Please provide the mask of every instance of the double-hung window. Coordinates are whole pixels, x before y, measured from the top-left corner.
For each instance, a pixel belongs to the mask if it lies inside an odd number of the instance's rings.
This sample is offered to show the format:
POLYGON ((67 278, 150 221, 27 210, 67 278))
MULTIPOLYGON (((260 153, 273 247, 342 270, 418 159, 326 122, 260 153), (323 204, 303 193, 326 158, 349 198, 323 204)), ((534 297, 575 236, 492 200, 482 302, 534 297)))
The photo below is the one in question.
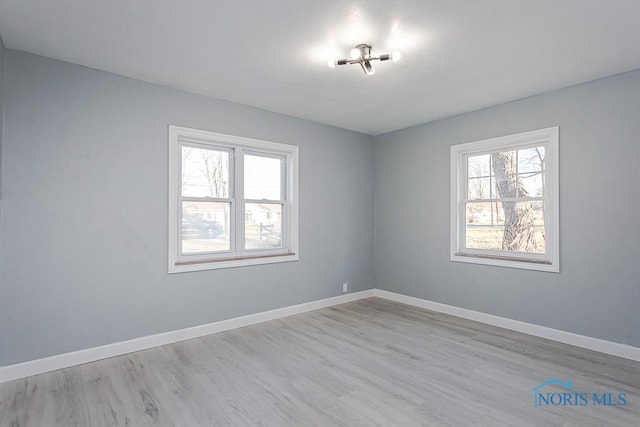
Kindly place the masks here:
POLYGON ((558 126, 524 133, 452 146, 451 155, 452 184, 451 189, 451 261, 467 262, 555 272, 559 272, 558 187, 558 149, 559 131, 558 126))
POLYGON ((298 209, 297 204, 298 150, 296 146, 179 127, 169 126, 169 273, 291 261, 298 260, 298 209))

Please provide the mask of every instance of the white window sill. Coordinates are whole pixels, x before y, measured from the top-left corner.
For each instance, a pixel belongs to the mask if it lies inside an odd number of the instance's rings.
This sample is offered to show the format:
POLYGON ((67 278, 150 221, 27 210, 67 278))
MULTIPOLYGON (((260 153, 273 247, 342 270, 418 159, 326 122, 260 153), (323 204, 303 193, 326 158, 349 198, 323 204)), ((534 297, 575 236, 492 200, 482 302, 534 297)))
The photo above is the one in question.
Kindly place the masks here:
POLYGON ((175 273, 199 271, 238 267, 287 262, 296 261, 300 260, 298 254, 290 253, 285 254, 265 255, 228 258, 210 259, 200 259, 189 261, 180 261, 169 265, 169 274, 175 273))
POLYGON ((487 256, 472 254, 456 253, 451 255, 451 261, 477 264, 531 270, 559 273, 559 267, 548 261, 535 259, 524 259, 495 256, 487 256))

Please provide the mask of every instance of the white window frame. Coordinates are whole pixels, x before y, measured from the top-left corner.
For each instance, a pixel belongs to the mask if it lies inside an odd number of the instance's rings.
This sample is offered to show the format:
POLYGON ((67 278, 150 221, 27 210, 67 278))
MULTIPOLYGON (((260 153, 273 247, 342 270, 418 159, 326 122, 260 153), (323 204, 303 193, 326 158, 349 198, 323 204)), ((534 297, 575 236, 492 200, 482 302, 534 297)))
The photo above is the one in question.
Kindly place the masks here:
POLYGON ((559 150, 559 126, 451 146, 451 199, 450 254, 451 261, 551 272, 559 272, 559 164, 558 160, 559 150), (466 248, 466 224, 465 205, 467 190, 467 156, 486 154, 500 151, 524 148, 545 145, 544 193, 543 191, 545 234, 545 254, 533 254, 493 250, 466 248))
POLYGON ((168 171, 169 175, 168 192, 168 273, 176 273, 295 261, 299 260, 298 235, 298 176, 299 150, 297 146, 170 125, 168 132, 169 160, 168 171), (230 201, 231 229, 231 251, 191 254, 181 254, 181 225, 182 149, 184 145, 229 151, 230 155, 230 201), (282 247, 273 249, 244 249, 245 204, 253 201, 244 199, 243 191, 244 167, 243 163, 245 154, 279 158, 283 159, 282 188, 283 193, 280 200, 274 201, 270 200, 265 203, 282 205, 282 247))

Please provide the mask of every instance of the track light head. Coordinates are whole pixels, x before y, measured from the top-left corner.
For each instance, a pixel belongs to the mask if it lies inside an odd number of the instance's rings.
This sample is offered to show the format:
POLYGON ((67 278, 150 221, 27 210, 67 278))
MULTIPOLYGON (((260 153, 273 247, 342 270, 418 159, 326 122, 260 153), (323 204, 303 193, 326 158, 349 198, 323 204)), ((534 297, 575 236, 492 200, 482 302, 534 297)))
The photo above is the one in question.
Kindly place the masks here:
POLYGON ((360 63, 361 66, 366 75, 372 75, 375 73, 375 69, 370 62, 370 61, 367 60, 360 63))

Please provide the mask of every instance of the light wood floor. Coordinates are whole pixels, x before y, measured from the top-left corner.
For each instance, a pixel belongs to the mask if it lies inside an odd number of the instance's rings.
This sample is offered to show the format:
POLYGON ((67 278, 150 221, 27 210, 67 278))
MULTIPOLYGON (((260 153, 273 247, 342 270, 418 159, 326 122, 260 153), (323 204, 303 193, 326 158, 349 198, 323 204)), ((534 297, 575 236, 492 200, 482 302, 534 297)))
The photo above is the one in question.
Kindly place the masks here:
POLYGON ((108 426, 117 425, 208 426, 212 425, 321 426, 346 425, 363 426, 411 426, 415 425, 490 426, 636 426, 640 425, 640 363, 588 351, 465 320, 375 298, 371 298, 308 313, 19 380, 0 385, 0 426, 108 426), (625 391, 629 403, 623 407, 534 407, 532 388, 552 378, 572 381, 575 390, 589 392, 625 391))

